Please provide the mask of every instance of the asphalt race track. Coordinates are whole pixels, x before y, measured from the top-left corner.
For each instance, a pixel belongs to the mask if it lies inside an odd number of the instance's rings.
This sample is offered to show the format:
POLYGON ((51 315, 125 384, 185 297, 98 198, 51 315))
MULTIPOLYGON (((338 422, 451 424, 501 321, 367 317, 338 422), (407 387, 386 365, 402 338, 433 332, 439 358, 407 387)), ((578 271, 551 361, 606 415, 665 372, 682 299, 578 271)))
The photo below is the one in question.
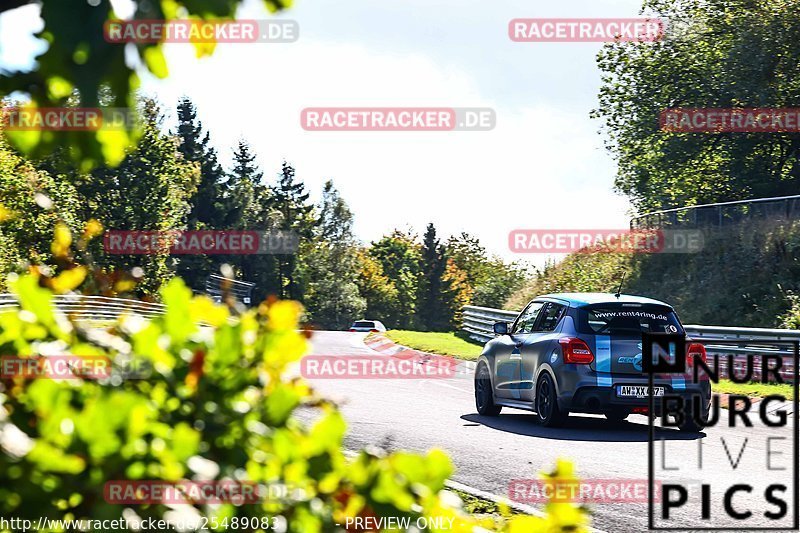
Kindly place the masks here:
MULTIPOLYGON (((556 429, 543 428, 536 423, 532 413, 505 408, 498 418, 479 417, 474 406, 471 370, 463 369, 456 377, 441 379, 318 379, 311 382, 320 392, 339 401, 348 424, 347 447, 352 450, 375 444, 391 450, 402 449, 420 452, 439 447, 449 453, 456 467, 453 480, 487 492, 508 496, 511 479, 537 479, 540 471, 551 470, 558 457, 573 460, 582 479, 615 479, 646 480, 648 473, 648 429, 646 416, 634 415, 620 423, 609 422, 603 417, 573 414, 565 427, 556 429)), ((793 500, 792 465, 792 418, 784 428, 766 428, 755 415, 752 428, 722 425, 707 428, 704 434, 683 434, 670 428, 656 429, 657 438, 666 438, 665 467, 679 469, 665 472, 661 469, 661 447, 658 442, 655 448, 660 480, 679 480, 684 484, 700 480, 711 485, 711 520, 706 522, 706 527, 776 526, 762 517, 764 511, 778 509, 764 500, 764 487, 766 483, 786 480, 789 489, 780 496, 787 501, 789 517, 779 525, 791 524, 793 500), (751 494, 737 492, 732 501, 734 507, 742 511, 751 508, 754 516, 745 521, 735 521, 724 514, 722 500, 725 489, 735 483, 751 483, 756 487, 751 494), (786 470, 767 471, 767 436, 782 436, 770 443, 772 465, 786 470), (698 446, 702 446, 702 469, 698 471, 698 446)), ((612 502, 592 505, 593 527, 610 532, 645 531, 648 523, 647 503, 612 502)), ((343 332, 315 332, 312 338, 312 353, 316 355, 380 355, 363 345, 364 334, 343 332)), ((699 527, 702 523, 700 516, 700 488, 693 486, 686 506, 672 511, 669 523, 661 522, 656 525, 699 527)))

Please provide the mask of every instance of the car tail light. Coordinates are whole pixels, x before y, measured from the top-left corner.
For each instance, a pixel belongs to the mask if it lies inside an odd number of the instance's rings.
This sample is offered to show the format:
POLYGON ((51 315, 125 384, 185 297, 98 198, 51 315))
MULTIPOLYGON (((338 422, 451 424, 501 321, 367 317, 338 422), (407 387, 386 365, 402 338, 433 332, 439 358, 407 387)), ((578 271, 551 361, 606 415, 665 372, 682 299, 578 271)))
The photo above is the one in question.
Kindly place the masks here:
POLYGON ((356 332, 356 329, 352 328, 351 329, 350 327, 349 332, 356 332))
POLYGON ((565 363, 584 364, 589 364, 595 359, 588 345, 583 340, 576 338, 562 338, 558 342, 561 344, 565 363))
POLYGON ((379 332, 379 330, 377 329, 370 329, 370 332, 379 332))
POLYGON ((686 361, 688 366, 693 366, 694 359, 698 358, 705 363, 707 360, 707 355, 706 350, 703 344, 697 343, 692 343, 688 345, 686 353, 686 361))
POLYGON ((631 411, 635 414, 645 414, 645 415, 649 413, 649 408, 647 407, 634 407, 631 411))

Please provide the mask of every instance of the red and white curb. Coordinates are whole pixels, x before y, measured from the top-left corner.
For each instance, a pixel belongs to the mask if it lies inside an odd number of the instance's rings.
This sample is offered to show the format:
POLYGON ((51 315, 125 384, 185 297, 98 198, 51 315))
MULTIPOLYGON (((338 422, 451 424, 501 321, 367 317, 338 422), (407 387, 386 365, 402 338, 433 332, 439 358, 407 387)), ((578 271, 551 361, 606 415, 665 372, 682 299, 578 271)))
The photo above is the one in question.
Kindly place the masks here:
POLYGON ((409 348, 405 346, 398 344, 382 335, 377 335, 373 334, 365 338, 364 342, 366 346, 384 355, 391 356, 408 358, 413 357, 418 360, 421 364, 435 364, 440 363, 449 364, 448 359, 454 359, 457 361, 455 365, 453 376, 455 378, 466 378, 471 379, 474 374, 476 363, 473 361, 465 361, 456 359, 449 356, 438 355, 409 348))

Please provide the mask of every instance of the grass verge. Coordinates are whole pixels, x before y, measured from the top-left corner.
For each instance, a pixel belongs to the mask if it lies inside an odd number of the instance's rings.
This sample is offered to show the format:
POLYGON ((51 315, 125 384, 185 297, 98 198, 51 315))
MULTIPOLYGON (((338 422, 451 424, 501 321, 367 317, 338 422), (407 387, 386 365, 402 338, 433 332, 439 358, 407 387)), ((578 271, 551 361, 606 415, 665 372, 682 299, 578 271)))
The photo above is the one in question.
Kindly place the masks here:
POLYGON ((513 509, 509 508, 504 509, 498 504, 492 501, 480 498, 459 490, 449 488, 448 490, 456 494, 462 501, 464 505, 464 510, 474 516, 481 517, 488 517, 492 519, 497 527, 505 523, 511 516, 523 514, 513 509))
POLYGON ((410 348, 440 355, 447 355, 467 360, 476 360, 482 351, 483 345, 469 339, 460 333, 422 332, 403 330, 390 330, 384 335, 394 342, 410 348))
POLYGON ((794 399, 794 392, 793 385, 784 383, 780 384, 754 382, 746 383, 735 383, 729 380, 720 379, 719 383, 712 383, 712 390, 714 393, 737 394, 745 395, 751 397, 762 398, 771 395, 782 395, 788 400, 794 399))

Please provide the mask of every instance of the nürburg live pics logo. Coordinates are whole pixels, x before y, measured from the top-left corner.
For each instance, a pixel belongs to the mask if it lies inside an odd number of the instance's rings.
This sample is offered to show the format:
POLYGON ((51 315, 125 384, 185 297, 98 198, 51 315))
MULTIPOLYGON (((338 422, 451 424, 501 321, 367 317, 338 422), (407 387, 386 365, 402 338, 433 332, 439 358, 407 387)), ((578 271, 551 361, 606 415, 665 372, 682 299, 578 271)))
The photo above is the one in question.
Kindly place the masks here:
POLYGON ((800 524, 798 511, 798 341, 789 340, 769 341, 721 337, 687 341, 685 335, 653 333, 643 333, 642 364, 649 381, 649 494, 648 509, 649 529, 665 531, 797 531, 800 524), (762 382, 766 396, 758 398, 735 394, 725 395, 714 391, 721 379, 736 383, 762 382), (656 382, 667 385, 663 394, 654 393, 656 382), (753 471, 763 472, 753 477, 753 471))

